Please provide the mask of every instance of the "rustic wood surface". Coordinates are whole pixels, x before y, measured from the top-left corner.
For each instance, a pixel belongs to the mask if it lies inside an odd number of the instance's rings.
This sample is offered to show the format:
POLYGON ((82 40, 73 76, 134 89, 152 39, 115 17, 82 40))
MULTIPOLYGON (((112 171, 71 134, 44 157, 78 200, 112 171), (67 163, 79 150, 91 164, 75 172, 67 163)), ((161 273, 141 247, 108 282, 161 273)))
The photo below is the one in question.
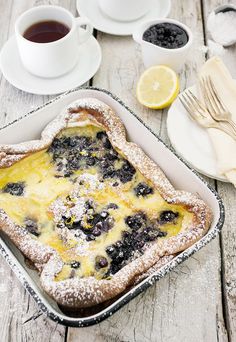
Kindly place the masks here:
MULTIPOLYGON (((128 304, 107 320, 96 326, 80 329, 63 327, 53 322, 40 312, 37 306, 19 282, 4 260, 0 257, 0 341, 29 341, 112 342, 144 342, 148 341, 173 342, 215 342, 236 341, 236 233, 234 229, 236 221, 236 191, 231 185, 211 181, 223 198, 226 208, 226 221, 222 235, 185 262, 174 271, 128 304)), ((99 70, 90 83, 108 89, 120 97, 156 132, 169 144, 166 129, 166 111, 161 112, 146 110, 138 104, 135 98, 135 86, 138 78, 143 69, 143 65, 139 47, 133 42, 131 37, 116 37, 98 32, 97 38, 102 47, 103 59, 99 70)), ((194 82, 198 68, 203 64, 206 57, 204 46, 209 38, 206 29, 206 19, 210 11, 216 6, 226 2, 214 0, 173 0, 170 17, 178 19, 191 27, 195 35, 195 41, 192 53, 181 75, 181 85, 182 89, 194 82)), ((7 82, 1 74, 0 82, 0 125, 5 124, 47 101, 51 97, 31 95, 16 89, 7 82)), ((16 0, 0 1, 1 20, 0 25, 0 48, 14 32, 14 23, 18 15, 32 6, 43 4, 58 4, 69 9, 76 15, 76 0, 16 0)), ((236 78, 236 46, 227 49, 223 59, 236 78)), ((230 2, 236 4, 236 0, 230 2)))

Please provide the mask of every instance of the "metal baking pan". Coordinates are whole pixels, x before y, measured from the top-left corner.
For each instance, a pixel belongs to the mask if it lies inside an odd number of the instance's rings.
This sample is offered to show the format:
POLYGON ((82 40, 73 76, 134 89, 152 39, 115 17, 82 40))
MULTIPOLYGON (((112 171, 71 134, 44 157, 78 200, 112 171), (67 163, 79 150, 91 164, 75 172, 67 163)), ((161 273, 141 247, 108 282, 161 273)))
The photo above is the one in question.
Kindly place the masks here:
POLYGON ((194 253, 200 249, 213 239, 218 234, 222 227, 224 222, 224 207, 220 198, 216 192, 191 169, 172 151, 166 146, 154 132, 149 128, 118 98, 105 90, 92 87, 87 88, 81 88, 72 90, 60 96, 4 127, 0 131, 0 143, 17 143, 31 139, 39 138, 41 132, 47 123, 60 113, 62 109, 75 100, 84 97, 93 97, 102 100, 114 109, 117 114, 122 120, 127 130, 129 140, 135 142, 160 166, 174 186, 178 189, 189 191, 197 194, 211 207, 214 217, 211 227, 207 234, 199 241, 192 246, 181 253, 159 270, 119 297, 101 305, 95 307, 74 312, 65 312, 45 293, 41 287, 37 272, 28 267, 22 254, 2 232, 0 235, 0 252, 24 286, 37 303, 40 309, 44 312, 53 320, 57 322, 68 326, 79 327, 87 326, 98 323, 111 315, 135 297, 168 273, 194 253))

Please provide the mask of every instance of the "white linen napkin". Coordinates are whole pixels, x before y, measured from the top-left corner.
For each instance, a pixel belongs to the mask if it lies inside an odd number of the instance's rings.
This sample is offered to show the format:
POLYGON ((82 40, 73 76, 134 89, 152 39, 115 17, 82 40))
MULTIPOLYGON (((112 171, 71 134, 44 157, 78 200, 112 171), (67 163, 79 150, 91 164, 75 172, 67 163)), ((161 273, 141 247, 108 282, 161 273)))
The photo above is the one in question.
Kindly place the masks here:
MULTIPOLYGON (((200 76, 210 76, 220 97, 225 105, 232 115, 232 119, 236 124, 236 83, 231 76, 228 70, 222 61, 219 57, 211 57, 203 66, 200 71, 200 76)), ((214 150, 216 154, 217 162, 217 166, 219 174, 224 175, 236 188, 236 141, 228 135, 222 131, 212 128, 207 129, 207 130, 211 140, 214 150)))

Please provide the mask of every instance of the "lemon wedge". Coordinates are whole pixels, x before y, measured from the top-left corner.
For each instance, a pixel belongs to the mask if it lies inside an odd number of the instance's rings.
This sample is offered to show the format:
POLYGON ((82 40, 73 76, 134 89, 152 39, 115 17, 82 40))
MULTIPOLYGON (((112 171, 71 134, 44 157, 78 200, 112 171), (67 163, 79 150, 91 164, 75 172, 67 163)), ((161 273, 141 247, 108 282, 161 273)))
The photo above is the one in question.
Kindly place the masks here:
POLYGON ((166 107, 170 105, 174 100, 177 96, 179 92, 179 79, 175 71, 168 67, 164 65, 157 65, 149 68, 142 74, 138 82, 137 87, 137 98, 140 103, 149 108, 156 109, 161 109, 166 107))

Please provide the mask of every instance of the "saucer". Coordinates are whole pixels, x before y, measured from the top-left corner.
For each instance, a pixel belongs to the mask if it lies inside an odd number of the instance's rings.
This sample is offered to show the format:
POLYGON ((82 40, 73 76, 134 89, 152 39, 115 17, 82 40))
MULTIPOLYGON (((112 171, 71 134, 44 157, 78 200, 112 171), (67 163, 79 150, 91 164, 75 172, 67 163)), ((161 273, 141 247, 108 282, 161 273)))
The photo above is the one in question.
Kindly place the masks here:
MULTIPOLYGON (((206 130, 190 119, 188 114, 178 98, 177 98, 170 107, 167 118, 167 132, 172 145, 179 155, 192 167, 201 173, 211 178, 225 182, 229 181, 217 172, 216 156, 212 146, 210 138, 206 130)), ((197 93, 195 85, 189 88, 195 95, 197 93)))
POLYGON ((99 44, 96 39, 92 36, 84 43, 79 46, 79 58, 77 64, 71 71, 64 75, 54 78, 44 78, 38 77, 30 73, 24 68, 19 55, 15 36, 12 36, 5 44, 2 49, 0 55, 0 68, 7 81, 17 88, 30 93, 42 95, 53 95, 64 92, 73 88, 80 86, 92 78, 97 71, 101 63, 101 49, 99 44))
POLYGON ((100 9, 97 0, 77 0, 77 10, 81 16, 87 17, 90 21, 93 27, 102 32, 114 35, 122 35, 120 36, 132 35, 138 25, 140 25, 142 22, 158 18, 162 18, 167 17, 170 11, 171 7, 171 0, 152 0, 153 4, 152 4, 151 9, 147 14, 140 18, 136 20, 127 22, 117 21, 110 18, 103 13, 100 9))

